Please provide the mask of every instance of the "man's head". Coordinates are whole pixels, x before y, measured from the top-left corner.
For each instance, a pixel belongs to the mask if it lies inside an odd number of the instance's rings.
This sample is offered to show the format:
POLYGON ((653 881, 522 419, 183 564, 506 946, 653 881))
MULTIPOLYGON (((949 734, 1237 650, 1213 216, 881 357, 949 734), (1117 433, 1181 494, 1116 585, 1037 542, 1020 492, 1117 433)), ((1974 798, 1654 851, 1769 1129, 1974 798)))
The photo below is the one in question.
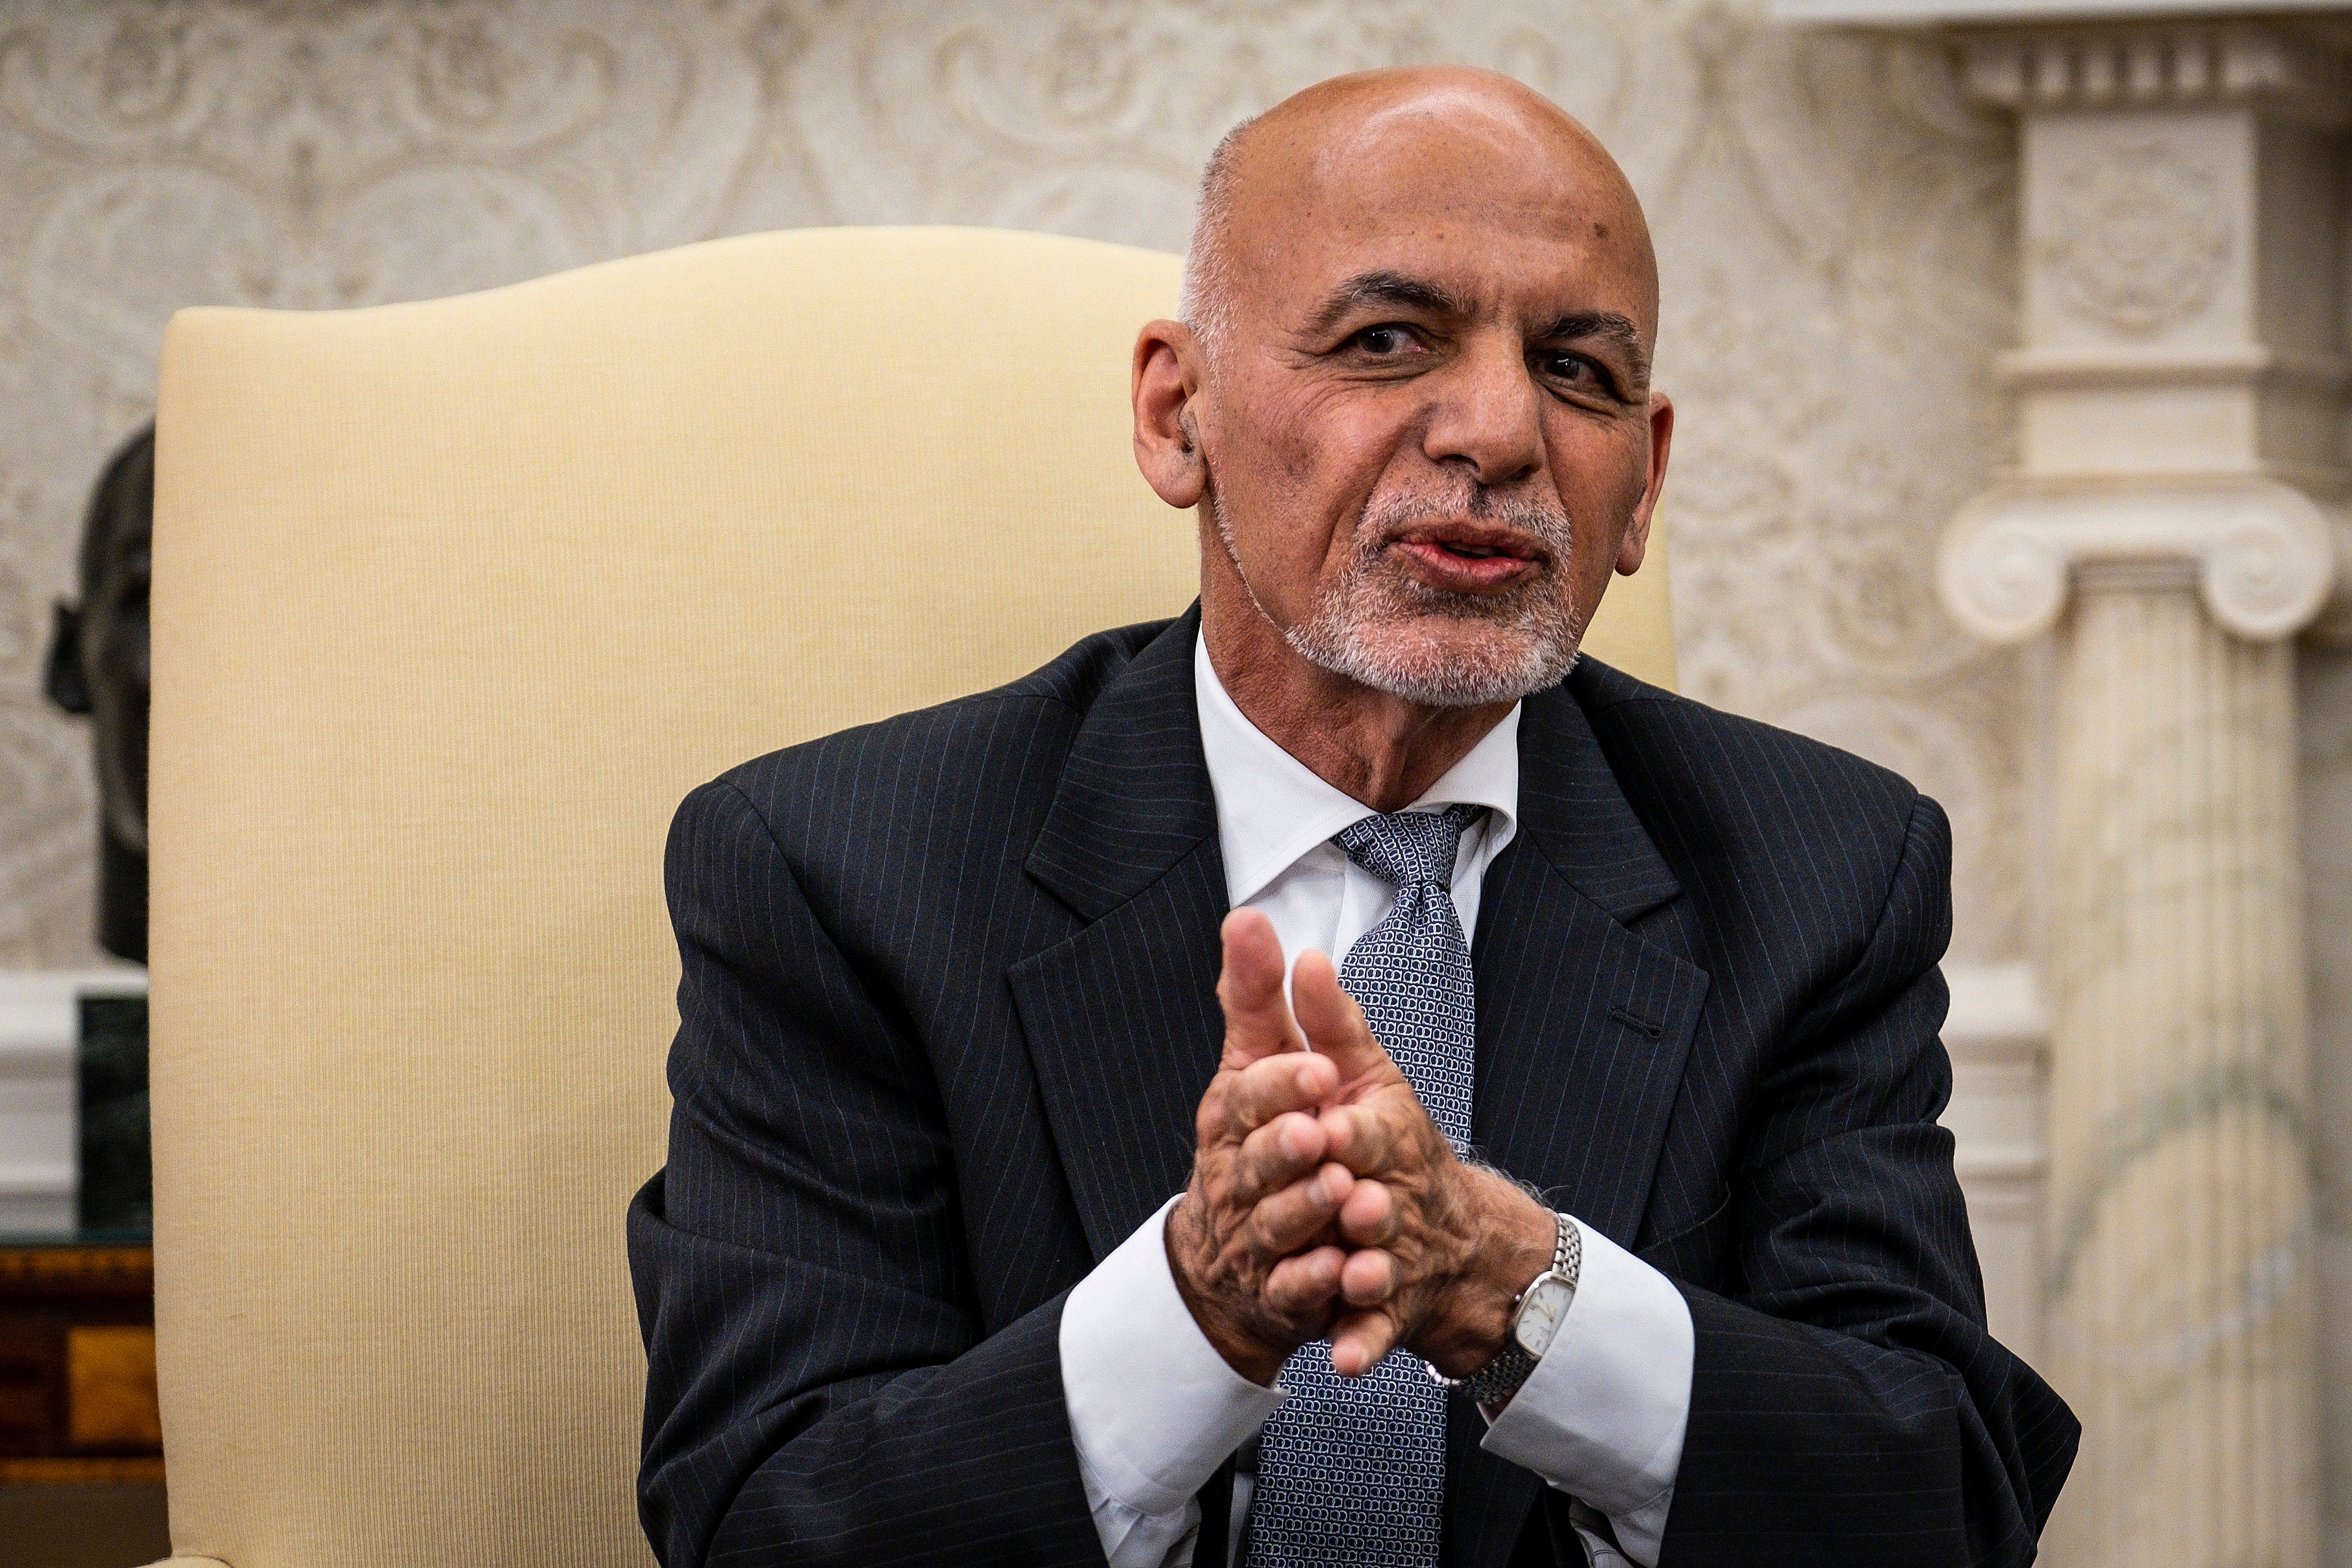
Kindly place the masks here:
POLYGON ((1138 340, 1135 371, 1138 460, 1164 500, 1203 508, 1203 603, 1213 651, 1245 661, 1295 656, 1343 679, 1431 706, 1505 702, 1560 679, 1611 572, 1638 568, 1671 431, 1671 407, 1647 388, 1657 308, 1655 265, 1639 204, 1605 149, 1554 105, 1507 78, 1459 68, 1365 72, 1318 83, 1234 131, 1211 162, 1187 273, 1182 323, 1155 322, 1138 340))

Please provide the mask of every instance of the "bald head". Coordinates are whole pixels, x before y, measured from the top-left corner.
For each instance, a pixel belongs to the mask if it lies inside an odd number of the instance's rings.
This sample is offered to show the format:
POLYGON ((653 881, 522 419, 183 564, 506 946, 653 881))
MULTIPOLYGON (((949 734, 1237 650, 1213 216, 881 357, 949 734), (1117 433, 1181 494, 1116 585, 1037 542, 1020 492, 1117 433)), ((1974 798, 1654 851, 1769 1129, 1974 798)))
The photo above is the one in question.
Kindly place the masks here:
MULTIPOLYGON (((1136 341, 1132 384, 1139 465, 1165 501, 1202 511, 1203 645, 1246 714, 1298 758, 1311 754, 1355 716, 1424 761, 1461 754, 1404 738, 1433 714, 1457 714, 1471 738, 1518 697, 1562 678, 1612 573, 1638 570, 1671 436, 1672 406, 1649 382, 1658 284, 1647 228, 1624 175, 1589 132, 1537 93, 1494 73, 1448 68, 1387 70, 1335 78, 1297 95, 1229 137, 1210 167, 1188 275, 1184 321, 1146 324, 1136 341)), ((1417 761, 1386 782, 1340 786, 1360 800, 1410 799, 1417 761)))
POLYGON ((1208 162, 1184 277, 1182 317, 1213 353, 1253 312, 1255 282, 1312 226, 1367 231, 1403 212, 1442 223, 1452 215, 1465 233, 1497 221, 1559 235, 1625 285, 1646 356, 1658 315, 1655 259, 1639 201, 1612 157, 1587 129, 1538 93, 1501 74, 1463 67, 1414 67, 1360 72, 1317 83, 1229 131, 1208 162))

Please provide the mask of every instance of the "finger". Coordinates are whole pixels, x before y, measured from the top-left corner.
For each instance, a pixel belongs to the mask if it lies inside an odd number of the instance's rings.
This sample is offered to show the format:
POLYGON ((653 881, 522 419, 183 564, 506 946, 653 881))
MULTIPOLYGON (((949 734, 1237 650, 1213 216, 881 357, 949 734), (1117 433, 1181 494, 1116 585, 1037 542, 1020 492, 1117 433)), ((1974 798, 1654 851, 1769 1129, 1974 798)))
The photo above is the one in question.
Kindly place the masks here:
POLYGON ((1349 1253, 1343 1265, 1339 1286, 1339 1296, 1352 1308, 1376 1307, 1390 1300, 1396 1292, 1401 1269, 1393 1254, 1378 1248, 1366 1248, 1349 1253))
POLYGON ((1337 1088, 1338 1073, 1328 1061, 1301 1051, 1262 1059, 1237 1071, 1222 1074, 1211 1092, 1222 1092, 1222 1109, 1234 1137, 1243 1138, 1289 1112, 1316 1113, 1337 1088))
POLYGON ((1266 1197, 1252 1208, 1244 1228, 1260 1258, 1276 1259, 1297 1251, 1318 1240, 1328 1241, 1333 1220, 1351 1188, 1354 1178, 1343 1166, 1329 1166, 1266 1197))
POLYGON ((1362 1312, 1344 1313, 1331 1328, 1331 1360, 1334 1370, 1343 1377, 1359 1377, 1371 1371, 1400 1342, 1396 1324, 1384 1310, 1377 1308, 1362 1312))
POLYGON ((1342 1197, 1336 1218, 1341 1240, 1359 1248, 1382 1248, 1396 1238, 1402 1214, 1389 1188, 1378 1180, 1358 1179, 1342 1197))
POLYGON ((1311 1324, 1326 1312, 1336 1299, 1346 1254, 1339 1247, 1326 1246, 1281 1260, 1267 1275, 1262 1293, 1265 1305, 1278 1315, 1296 1323, 1311 1324))
POLYGON ((1269 919, 1260 910, 1244 909, 1231 913, 1222 925, 1223 968, 1216 989, 1227 1026, 1223 1066, 1237 1069, 1273 1054, 1307 1049, 1283 990, 1284 963, 1280 944, 1269 919))
POLYGON ((1246 1135, 1241 1146, 1232 1196, 1236 1202, 1252 1203, 1304 1177, 1324 1163, 1328 1139, 1320 1123, 1308 1110, 1285 1112, 1246 1135))
MULTIPOLYGON (((1318 1113, 1318 1122, 1326 1140, 1324 1157, 1339 1161, 1362 1175, 1392 1171, 1402 1163, 1408 1143, 1396 1124, 1402 1108, 1384 1095, 1369 1102, 1342 1105, 1327 1105, 1318 1113)), ((1409 1113, 1426 1118, 1416 1102, 1409 1113)))
POLYGON ((1401 1074, 1371 1032, 1360 1008, 1341 988, 1329 957, 1318 952, 1302 953, 1292 974, 1291 998, 1297 1023, 1312 1051, 1329 1056, 1339 1068, 1343 1082, 1401 1074))

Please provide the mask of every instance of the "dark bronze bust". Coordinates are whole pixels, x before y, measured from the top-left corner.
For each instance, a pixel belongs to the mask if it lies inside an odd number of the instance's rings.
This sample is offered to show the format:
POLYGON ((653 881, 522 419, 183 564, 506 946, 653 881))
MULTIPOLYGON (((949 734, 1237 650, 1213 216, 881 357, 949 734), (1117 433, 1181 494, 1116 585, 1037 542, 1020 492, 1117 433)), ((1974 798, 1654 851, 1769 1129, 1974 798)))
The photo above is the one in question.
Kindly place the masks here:
POLYGON ((147 871, 146 808, 150 690, 150 595, 154 477, 154 430, 152 423, 133 437, 107 465, 87 511, 79 563, 80 604, 58 604, 47 674, 47 693, 65 711, 92 716, 95 770, 100 796, 100 849, 97 934, 100 946, 119 956, 144 963, 147 954, 147 871))

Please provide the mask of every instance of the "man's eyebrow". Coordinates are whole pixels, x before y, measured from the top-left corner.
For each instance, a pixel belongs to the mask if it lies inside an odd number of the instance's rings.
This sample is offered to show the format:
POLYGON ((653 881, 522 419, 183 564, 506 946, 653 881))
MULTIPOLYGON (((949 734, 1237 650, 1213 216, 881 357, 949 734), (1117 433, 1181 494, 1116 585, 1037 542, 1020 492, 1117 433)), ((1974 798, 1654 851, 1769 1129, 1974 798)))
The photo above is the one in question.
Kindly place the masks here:
POLYGON ((1342 283, 1327 297, 1307 322, 1307 334, 1314 337, 1328 330, 1352 312, 1366 306, 1387 305, 1442 314, 1464 314, 1468 306, 1455 293, 1434 282, 1388 270, 1374 270, 1358 274, 1342 283))
POLYGON ((1572 312, 1559 317, 1537 335, 1538 340, 1549 341, 1597 339, 1618 349, 1628 360, 1636 384, 1646 381, 1649 366, 1647 350, 1635 322, 1622 314, 1608 311, 1572 312))

